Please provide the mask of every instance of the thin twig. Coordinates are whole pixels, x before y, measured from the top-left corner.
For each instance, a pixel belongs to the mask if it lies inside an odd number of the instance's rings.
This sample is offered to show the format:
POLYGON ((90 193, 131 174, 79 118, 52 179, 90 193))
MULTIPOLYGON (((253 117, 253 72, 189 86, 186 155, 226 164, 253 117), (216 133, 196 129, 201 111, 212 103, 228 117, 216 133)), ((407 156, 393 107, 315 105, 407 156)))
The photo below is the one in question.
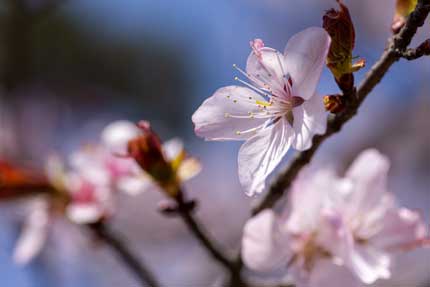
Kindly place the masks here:
POLYGON ((404 58, 408 60, 415 60, 421 57, 426 56, 430 56, 430 39, 428 39, 422 43, 416 48, 410 48, 405 51, 401 52, 399 52, 400 57, 404 58))
POLYGON ((236 262, 231 260, 220 251, 220 248, 215 245, 213 239, 209 238, 208 234, 202 225, 197 220, 193 215, 190 206, 184 198, 184 194, 181 190, 176 197, 177 209, 177 213, 179 214, 190 231, 203 246, 209 252, 211 256, 221 264, 229 271, 231 276, 230 281, 232 286, 247 286, 245 282, 243 282, 240 272, 242 265, 240 260, 236 262))
POLYGON ((141 283, 141 286, 150 287, 156 287, 160 286, 155 277, 148 269, 142 261, 136 257, 134 252, 130 251, 126 244, 124 239, 119 235, 110 230, 105 224, 101 223, 97 223, 95 224, 89 225, 90 229, 107 245, 117 254, 122 261, 129 269, 138 278, 141 283))
POLYGON ((343 125, 347 122, 357 113, 358 109, 367 96, 386 74, 391 65, 400 59, 399 51, 404 52, 410 43, 418 28, 422 26, 430 11, 430 0, 419 0, 415 9, 408 18, 407 22, 400 32, 389 40, 388 48, 384 52, 379 60, 377 61, 366 75, 364 79, 352 96, 348 97, 345 110, 338 115, 329 117, 326 134, 314 136, 312 147, 308 150, 298 153, 286 168, 275 180, 265 198, 253 210, 253 215, 258 213, 267 208, 271 207, 282 197, 302 168, 311 161, 312 157, 323 142, 332 135, 340 131, 343 125))

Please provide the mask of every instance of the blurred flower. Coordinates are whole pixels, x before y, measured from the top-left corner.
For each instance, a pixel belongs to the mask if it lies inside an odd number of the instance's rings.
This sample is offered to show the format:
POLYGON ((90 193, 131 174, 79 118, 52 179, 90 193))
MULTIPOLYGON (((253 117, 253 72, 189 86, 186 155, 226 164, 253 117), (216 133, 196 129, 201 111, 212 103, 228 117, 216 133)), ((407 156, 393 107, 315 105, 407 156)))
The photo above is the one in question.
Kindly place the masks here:
POLYGON ((342 91, 351 91, 353 87, 354 81, 352 74, 365 66, 365 61, 362 59, 353 64, 352 62, 353 58, 352 54, 355 44, 355 32, 354 27, 348 8, 343 4, 341 0, 337 0, 340 7, 339 11, 332 9, 327 11, 323 17, 323 26, 330 36, 332 40, 327 58, 327 65, 333 74, 342 91))
POLYGON ((5 163, 0 163, 0 195, 6 198, 15 198, 22 195, 35 195, 27 204, 29 215, 15 249, 14 258, 17 263, 24 264, 28 262, 40 252, 49 233, 49 224, 53 223, 55 218, 64 216, 71 221, 78 224, 89 224, 96 223, 111 217, 115 210, 117 192, 121 191, 133 194, 146 190, 148 185, 148 179, 133 159, 115 155, 102 144, 84 146, 74 152, 65 160, 55 155, 49 156, 46 162, 44 174, 33 173, 25 170, 16 168, 5 163))
POLYGON ((322 28, 309 28, 293 36, 289 41, 283 54, 274 49, 267 47, 259 39, 251 42, 252 51, 247 60, 246 72, 236 67, 251 83, 235 78, 248 87, 232 86, 224 87, 216 91, 214 95, 206 100, 193 115, 192 119, 195 125, 195 131, 198 136, 203 137, 207 140, 247 140, 240 149, 238 158, 239 168, 239 179, 247 194, 252 195, 262 192, 265 187, 265 180, 280 162, 291 146, 298 150, 304 150, 310 148, 313 135, 324 133, 326 128, 326 118, 322 98, 316 95, 316 89, 328 50, 330 39, 328 35, 322 28))
MULTIPOLYGON (((49 225, 54 223, 56 218, 64 216, 71 221, 78 224, 89 224, 98 222, 107 218, 113 214, 115 202, 114 194, 118 189, 116 185, 121 175, 126 175, 127 166, 135 163, 129 159, 117 159, 100 146, 86 146, 71 154, 67 162, 54 155, 49 157, 46 163, 46 181, 50 184, 49 188, 50 192, 31 198, 27 205, 29 214, 15 248, 14 259, 18 264, 26 264, 42 250, 49 233, 49 225)), ((18 186, 17 189, 24 188, 18 186)))
POLYGON ((409 15, 415 8, 417 4, 417 0, 397 0, 396 5, 396 9, 395 14, 393 18, 392 29, 393 33, 398 33, 400 30, 404 25, 406 21, 406 19, 409 15))
POLYGON ((359 281, 369 285, 378 279, 390 278, 391 256, 395 251, 407 250, 421 245, 426 237, 425 226, 418 213, 397 206, 392 195, 386 191, 386 179, 389 166, 388 160, 375 150, 367 150, 356 159, 342 179, 330 170, 322 170, 312 173, 308 170, 301 173, 298 179, 294 182, 290 196, 290 206, 279 215, 270 210, 266 210, 249 221, 244 228, 243 245, 242 251, 245 264, 252 269, 259 271, 282 271, 289 274, 298 286, 360 286, 359 281))
POLYGON ((181 141, 177 139, 173 139, 162 144, 156 133, 151 128, 148 122, 143 121, 138 124, 139 128, 131 122, 123 121, 118 121, 112 123, 105 128, 102 134, 102 139, 105 146, 111 151, 118 154, 119 156, 132 158, 140 167, 146 173, 142 173, 136 181, 140 181, 144 184, 146 189, 156 187, 155 183, 165 191, 168 195, 173 197, 177 195, 181 182, 185 181, 193 177, 200 172, 201 167, 199 162, 194 158, 187 156, 181 141))

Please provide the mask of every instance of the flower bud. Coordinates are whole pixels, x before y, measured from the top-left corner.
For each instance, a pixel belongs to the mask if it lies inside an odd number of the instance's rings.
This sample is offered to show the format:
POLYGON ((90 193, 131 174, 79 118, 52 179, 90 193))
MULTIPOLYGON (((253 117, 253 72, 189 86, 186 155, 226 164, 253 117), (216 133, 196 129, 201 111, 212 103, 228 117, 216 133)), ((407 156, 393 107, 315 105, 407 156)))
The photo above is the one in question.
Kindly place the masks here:
POLYGON ((165 157, 160 139, 152 130, 149 123, 145 121, 143 121, 138 124, 142 131, 142 134, 133 139, 128 142, 128 153, 138 164, 142 169, 146 172, 171 196, 176 196, 179 184, 177 178, 176 173, 172 165, 165 157))
POLYGON ((404 25, 406 21, 406 19, 409 15, 415 8, 417 4, 417 0, 397 0, 396 7, 395 16, 394 14, 392 25, 392 30, 395 34, 399 32, 400 30, 404 25))
POLYGON ((344 75, 352 74, 353 72, 357 71, 364 66, 364 60, 360 60, 355 64, 352 63, 353 58, 352 54, 355 44, 355 34, 354 27, 348 8, 343 4, 341 0, 337 0, 341 10, 329 9, 323 17, 323 27, 329 34, 332 40, 326 62, 328 67, 331 71, 340 87, 344 91, 351 91, 353 87, 353 77, 344 75))
POLYGON ((323 102, 326 109, 328 111, 335 114, 343 111, 345 107, 344 104, 343 97, 340 95, 327 95, 323 97, 323 102))

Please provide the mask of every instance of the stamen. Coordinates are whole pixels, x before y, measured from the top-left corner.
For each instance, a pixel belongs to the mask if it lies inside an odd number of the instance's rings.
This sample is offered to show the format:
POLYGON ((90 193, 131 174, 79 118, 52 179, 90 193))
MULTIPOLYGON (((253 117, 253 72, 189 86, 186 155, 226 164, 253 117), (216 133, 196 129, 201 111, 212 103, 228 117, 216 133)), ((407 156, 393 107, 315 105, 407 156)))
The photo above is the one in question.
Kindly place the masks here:
POLYGON ((233 68, 240 72, 241 74, 248 78, 249 78, 249 76, 245 71, 240 68, 235 64, 233 64, 233 68))
POLYGON ((248 134, 249 133, 255 132, 263 126, 260 126, 262 125, 258 126, 257 127, 242 131, 236 131, 236 135, 248 134))
MULTIPOLYGON (((269 86, 261 81, 260 79, 256 79, 261 75, 257 74, 257 78, 247 73, 242 69, 240 68, 235 64, 233 64, 233 68, 240 72, 243 75, 250 81, 256 85, 259 86, 264 85, 258 89, 269 92, 271 92, 269 86)), ((268 94, 267 96, 269 96, 268 94)))
POLYGON ((270 98, 270 95, 265 93, 260 89, 245 81, 244 81, 241 79, 237 77, 235 77, 234 80, 238 81, 243 84, 255 91, 264 96, 268 98, 270 98))

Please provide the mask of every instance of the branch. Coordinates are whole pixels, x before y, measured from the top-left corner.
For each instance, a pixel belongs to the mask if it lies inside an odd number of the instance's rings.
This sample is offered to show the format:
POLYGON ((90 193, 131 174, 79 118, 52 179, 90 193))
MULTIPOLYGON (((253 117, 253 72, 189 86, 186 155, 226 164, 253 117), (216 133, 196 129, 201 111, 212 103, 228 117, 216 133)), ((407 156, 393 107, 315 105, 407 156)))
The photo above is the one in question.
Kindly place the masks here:
POLYGON ((231 281, 232 286, 246 286, 246 284, 242 281, 241 277, 240 272, 242 265, 240 259, 237 263, 232 261, 222 253, 218 247, 214 244, 214 240, 208 237, 207 233, 202 224, 199 223, 192 214, 192 210, 194 206, 185 200, 184 195, 181 190, 175 198, 177 205, 175 212, 179 214, 190 231, 208 252, 211 256, 226 268, 230 272, 231 276, 231 281))
POLYGON ((425 20, 430 12, 430 0, 419 0, 415 9, 408 18, 406 24, 398 34, 390 38, 388 43, 388 47, 366 75, 364 79, 357 89, 353 91, 352 95, 348 95, 345 110, 335 116, 331 115, 328 120, 327 130, 325 134, 313 136, 312 147, 308 150, 297 153, 290 163, 272 184, 268 193, 261 203, 256 206, 253 210, 253 215, 258 213, 267 208, 271 207, 282 197, 302 168, 310 162, 313 156, 323 142, 332 135, 340 131, 344 124, 350 120, 357 112, 360 106, 367 96, 382 79, 392 65, 402 57, 398 52, 404 53, 407 47, 410 43, 418 28, 423 26, 425 20))
POLYGON ((419 58, 423 56, 430 56, 430 39, 428 39, 422 43, 416 48, 410 48, 405 51, 401 52, 399 50, 399 56, 408 60, 414 60, 419 58))
POLYGON ((135 256, 134 253, 129 250, 123 238, 116 234, 111 230, 103 223, 96 223, 88 226, 98 237, 100 239, 114 251, 122 261, 129 269, 130 271, 134 273, 141 283, 141 286, 152 287, 156 287, 160 286, 152 273, 145 267, 144 263, 135 256))

